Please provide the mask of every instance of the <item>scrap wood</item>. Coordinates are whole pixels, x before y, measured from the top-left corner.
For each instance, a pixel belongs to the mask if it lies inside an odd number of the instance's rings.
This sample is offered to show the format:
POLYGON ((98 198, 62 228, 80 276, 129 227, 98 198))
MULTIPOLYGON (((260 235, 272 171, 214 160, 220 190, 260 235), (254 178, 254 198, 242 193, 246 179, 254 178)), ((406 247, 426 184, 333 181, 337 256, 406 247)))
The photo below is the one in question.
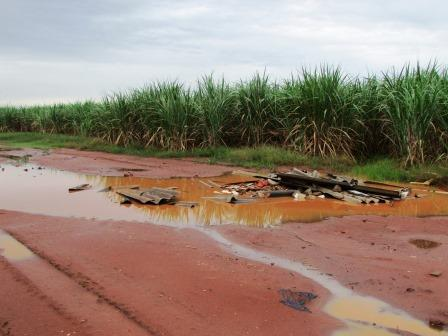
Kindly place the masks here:
POLYGON ((337 192, 327 188, 321 187, 317 187, 316 189, 323 193, 328 195, 336 199, 343 200, 344 198, 344 194, 340 193, 342 192, 337 192))
POLYGON ((423 182, 414 182, 416 181, 410 182, 410 184, 417 185, 430 186, 433 181, 433 179, 428 180, 423 182))
POLYGON ((398 188, 402 188, 402 186, 386 183, 374 181, 363 181, 364 184, 369 184, 385 186, 389 187, 398 188))
POLYGON ((269 176, 268 175, 252 172, 240 170, 236 170, 232 172, 233 175, 250 176, 248 177, 259 178, 269 178, 269 176))
POLYGON ((295 185, 299 187, 301 186, 313 184, 318 185, 322 187, 328 188, 332 188, 337 185, 339 185, 343 191, 349 189, 360 191, 365 193, 389 197, 399 199, 401 199, 407 196, 409 192, 409 189, 393 190, 383 189, 372 187, 360 185, 353 185, 349 183, 345 182, 339 182, 337 181, 300 175, 293 173, 278 173, 277 175, 280 179, 280 183, 285 184, 289 186, 293 186, 295 185))
POLYGON ((89 184, 83 184, 73 187, 69 188, 68 190, 70 193, 73 192, 81 191, 90 189, 91 187, 91 185, 89 184))
POLYGON ((266 191, 265 193, 268 198, 276 197, 293 196, 294 193, 298 191, 294 190, 273 190, 271 191, 266 191))

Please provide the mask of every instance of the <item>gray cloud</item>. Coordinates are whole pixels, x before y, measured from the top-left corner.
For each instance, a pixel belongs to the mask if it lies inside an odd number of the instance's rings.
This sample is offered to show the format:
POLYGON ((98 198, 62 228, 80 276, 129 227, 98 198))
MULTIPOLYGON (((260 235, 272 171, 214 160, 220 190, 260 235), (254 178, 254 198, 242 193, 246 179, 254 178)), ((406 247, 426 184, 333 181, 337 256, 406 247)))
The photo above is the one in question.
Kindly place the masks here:
POLYGON ((0 104, 60 101, 100 97, 108 92, 140 85, 153 80, 177 79, 191 83, 204 73, 214 72, 233 80, 246 77, 256 71, 266 69, 274 77, 286 76, 303 66, 311 66, 327 63, 341 66, 349 73, 375 72, 408 62, 438 60, 441 64, 448 61, 448 49, 445 45, 448 35, 448 24, 443 16, 448 7, 443 1, 369 0, 365 1, 345 0, 288 0, 206 1, 188 0, 184 1, 134 0, 129 1, 109 0, 86 1, 76 0, 16 0, 0 4, 0 104))

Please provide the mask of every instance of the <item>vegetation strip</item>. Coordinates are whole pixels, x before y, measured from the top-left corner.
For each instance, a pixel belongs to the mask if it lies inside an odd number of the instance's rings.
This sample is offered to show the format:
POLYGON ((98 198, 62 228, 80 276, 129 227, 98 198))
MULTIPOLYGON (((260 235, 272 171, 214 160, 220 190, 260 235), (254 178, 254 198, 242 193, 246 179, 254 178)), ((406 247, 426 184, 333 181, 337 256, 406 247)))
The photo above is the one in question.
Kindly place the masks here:
POLYGON ((214 147, 251 147, 265 145, 286 148, 302 155, 332 158, 340 156, 359 161, 381 156, 393 157, 402 161, 403 165, 413 165, 425 162, 446 161, 448 152, 448 72, 446 68, 432 64, 426 67, 418 66, 406 66, 400 70, 389 71, 379 76, 371 75, 365 78, 345 76, 340 69, 323 66, 314 70, 303 70, 297 75, 283 81, 271 81, 266 74, 257 74, 250 80, 232 83, 206 76, 191 89, 178 82, 153 83, 143 88, 112 94, 97 102, 89 101, 77 103, 26 107, 7 106, 0 108, 0 131, 40 132, 87 136, 98 138, 107 143, 128 146, 151 147, 166 150, 189 150, 214 147))
POLYGON ((99 151, 117 154, 125 154, 144 157, 175 158, 190 158, 212 164, 217 163, 235 165, 247 168, 264 169, 274 169, 280 166, 290 166, 305 167, 315 169, 326 169, 338 173, 357 176, 378 181, 397 181, 406 182, 420 180, 425 181, 438 175, 443 176, 448 175, 448 167, 442 163, 424 164, 406 168, 400 165, 399 160, 388 158, 378 158, 359 163, 348 161, 343 158, 328 159, 315 157, 308 157, 287 149, 271 146, 248 147, 242 148, 215 147, 185 151, 170 151, 151 148, 143 148, 136 146, 122 146, 109 144, 99 139, 80 136, 74 136, 54 134, 34 133, 0 133, 0 150, 5 150, 22 147, 43 149, 60 148, 71 148, 81 150, 99 151))

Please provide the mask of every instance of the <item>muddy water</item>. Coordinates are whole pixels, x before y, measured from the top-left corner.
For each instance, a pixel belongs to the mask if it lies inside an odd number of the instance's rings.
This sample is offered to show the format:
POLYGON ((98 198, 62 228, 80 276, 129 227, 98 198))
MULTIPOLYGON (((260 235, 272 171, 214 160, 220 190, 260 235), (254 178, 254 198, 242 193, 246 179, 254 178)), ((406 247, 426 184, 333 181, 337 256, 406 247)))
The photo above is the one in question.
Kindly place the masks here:
MULTIPOLYGON (((429 194, 424 198, 397 202, 392 205, 355 206, 331 200, 297 201, 288 198, 261 200, 254 203, 238 205, 226 204, 203 198, 217 195, 212 188, 206 187, 196 179, 183 179, 155 180, 139 178, 107 177, 89 176, 48 169, 40 170, 31 165, 17 167, 3 164, 5 170, 0 172, 0 208, 48 215, 121 220, 146 221, 156 224, 185 227, 190 225, 229 249, 233 254, 252 260, 267 264, 274 263, 279 267, 298 273, 314 281, 329 291, 334 296, 323 309, 328 314, 346 323, 346 328, 335 332, 336 336, 367 335, 377 336, 390 335, 399 335, 401 331, 417 335, 448 335, 431 329, 424 323, 382 301, 372 298, 358 295, 335 280, 300 263, 257 251, 230 241, 208 226, 229 223, 254 226, 277 225, 287 221, 314 221, 330 216, 362 214, 403 215, 411 216, 448 215, 448 196, 429 194), (192 209, 169 205, 159 206, 121 206, 117 204, 121 198, 112 192, 99 192, 103 187, 136 184, 145 187, 157 186, 162 187, 177 187, 180 193, 179 199, 186 201, 199 201, 199 206, 192 209), (84 183, 92 184, 92 189, 68 194, 68 188, 84 183)), ((0 234, 0 254, 11 261, 21 261, 32 257, 32 253, 25 247, 6 234, 0 234)), ((230 176, 211 179, 218 183, 233 181, 239 177, 230 176)))
POLYGON ((33 252, 31 251, 25 246, 19 242, 7 233, 0 230, 0 255, 7 259, 8 261, 13 262, 18 262, 30 259, 32 259, 34 256, 33 252))
MULTIPOLYGON (((48 169, 39 170, 36 166, 29 165, 16 167, 11 165, 2 165, 6 169, 0 172, 0 208, 47 215, 120 220, 145 221, 157 224, 183 227, 226 224, 236 224, 260 227, 272 226, 291 221, 309 222, 323 219, 329 217, 365 214, 412 216, 448 215, 448 196, 430 193, 419 199, 411 199, 390 204, 368 205, 356 205, 328 199, 322 200, 296 201, 291 198, 277 198, 261 200, 247 204, 234 205, 203 198, 217 196, 217 191, 204 185, 197 179, 182 178, 161 180, 130 177, 110 177, 92 176, 48 169), (157 206, 143 205, 117 206, 121 197, 112 192, 97 192, 108 186, 124 186, 127 185, 139 185, 145 187, 178 187, 180 201, 197 201, 200 205, 192 209, 168 205, 157 206), (85 183, 93 185, 92 189, 74 193, 68 193, 68 188, 85 183)), ((231 176, 221 176, 210 180, 219 183, 240 181, 248 178, 231 176)))

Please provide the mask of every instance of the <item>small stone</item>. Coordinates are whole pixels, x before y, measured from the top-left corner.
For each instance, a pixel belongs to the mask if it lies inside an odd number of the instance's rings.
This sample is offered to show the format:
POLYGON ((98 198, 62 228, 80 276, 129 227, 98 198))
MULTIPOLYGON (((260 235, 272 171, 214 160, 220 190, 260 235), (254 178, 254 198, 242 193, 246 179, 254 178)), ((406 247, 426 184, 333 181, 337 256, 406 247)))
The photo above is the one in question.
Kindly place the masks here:
POLYGON ((434 277, 439 277, 443 274, 442 273, 441 271, 433 271, 430 273, 428 274, 434 277))

